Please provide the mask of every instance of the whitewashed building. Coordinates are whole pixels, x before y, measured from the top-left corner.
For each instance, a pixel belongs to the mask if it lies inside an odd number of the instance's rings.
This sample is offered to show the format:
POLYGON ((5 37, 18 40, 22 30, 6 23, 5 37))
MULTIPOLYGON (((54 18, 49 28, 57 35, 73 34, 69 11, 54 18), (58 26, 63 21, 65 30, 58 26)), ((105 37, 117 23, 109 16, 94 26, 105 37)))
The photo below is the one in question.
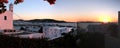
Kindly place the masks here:
POLYGON ((25 33, 21 34, 16 34, 16 36, 18 36, 22 38, 48 38, 50 40, 55 39, 61 37, 62 37, 62 33, 68 33, 74 28, 70 27, 65 27, 51 26, 44 26, 41 33, 37 33, 31 32, 32 33, 28 32, 26 32, 30 34, 23 34, 25 33))
POLYGON ((50 39, 54 39, 57 38, 62 37, 62 33, 68 33, 73 29, 69 27, 59 27, 55 26, 57 27, 44 27, 43 30, 44 28, 43 33, 46 35, 44 36, 50 39))

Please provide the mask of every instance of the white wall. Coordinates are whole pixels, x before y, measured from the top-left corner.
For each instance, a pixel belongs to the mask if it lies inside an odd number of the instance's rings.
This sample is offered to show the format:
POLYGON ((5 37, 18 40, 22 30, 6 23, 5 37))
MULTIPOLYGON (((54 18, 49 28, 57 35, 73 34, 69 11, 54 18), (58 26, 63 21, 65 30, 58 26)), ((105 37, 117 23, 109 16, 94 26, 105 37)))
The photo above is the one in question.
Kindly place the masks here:
POLYGON ((45 35, 45 37, 49 38, 50 39, 54 39, 62 36, 61 33, 68 33, 72 30, 69 30, 73 28, 63 27, 42 27, 44 28, 43 31, 45 35))

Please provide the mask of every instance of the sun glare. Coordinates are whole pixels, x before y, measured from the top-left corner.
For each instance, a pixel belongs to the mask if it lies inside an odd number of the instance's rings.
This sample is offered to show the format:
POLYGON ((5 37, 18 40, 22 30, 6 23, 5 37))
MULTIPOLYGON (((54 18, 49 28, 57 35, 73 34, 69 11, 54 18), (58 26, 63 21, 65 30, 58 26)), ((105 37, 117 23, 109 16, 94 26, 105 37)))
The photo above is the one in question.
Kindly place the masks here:
POLYGON ((102 19, 104 23, 110 22, 110 19, 106 18, 104 18, 102 19))
POLYGON ((111 22, 111 18, 108 16, 103 16, 99 18, 100 22, 102 22, 106 23, 111 22))

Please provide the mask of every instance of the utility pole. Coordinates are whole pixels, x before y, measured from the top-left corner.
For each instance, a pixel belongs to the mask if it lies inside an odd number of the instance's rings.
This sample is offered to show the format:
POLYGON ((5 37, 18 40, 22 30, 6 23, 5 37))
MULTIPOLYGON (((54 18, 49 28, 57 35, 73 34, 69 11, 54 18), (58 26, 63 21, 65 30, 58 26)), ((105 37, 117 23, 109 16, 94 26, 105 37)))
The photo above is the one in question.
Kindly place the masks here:
POLYGON ((80 33, 79 32, 79 28, 78 24, 80 23, 76 22, 77 26, 77 27, 76 31, 77 30, 76 34, 80 33))

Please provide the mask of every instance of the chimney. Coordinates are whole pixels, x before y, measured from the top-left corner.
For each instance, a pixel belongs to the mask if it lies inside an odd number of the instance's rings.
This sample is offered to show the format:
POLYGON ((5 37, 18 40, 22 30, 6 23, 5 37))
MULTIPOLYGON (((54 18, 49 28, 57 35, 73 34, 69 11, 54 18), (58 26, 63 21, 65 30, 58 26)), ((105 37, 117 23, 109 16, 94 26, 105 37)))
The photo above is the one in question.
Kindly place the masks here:
POLYGON ((13 12, 13 5, 12 2, 9 6, 9 11, 13 12))

